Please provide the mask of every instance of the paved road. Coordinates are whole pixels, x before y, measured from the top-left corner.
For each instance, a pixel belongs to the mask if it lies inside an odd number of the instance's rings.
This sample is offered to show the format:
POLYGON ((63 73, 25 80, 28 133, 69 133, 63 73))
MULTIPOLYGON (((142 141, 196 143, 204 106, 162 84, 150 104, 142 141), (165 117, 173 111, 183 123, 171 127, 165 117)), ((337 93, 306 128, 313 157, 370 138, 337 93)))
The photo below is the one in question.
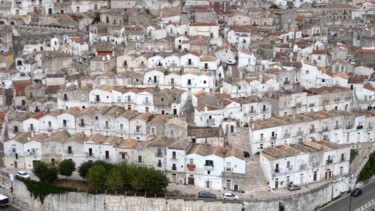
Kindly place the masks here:
POLYGON ((12 206, 10 206, 7 208, 3 210, 8 211, 22 211, 12 206))
MULTIPOLYGON (((353 211, 357 209, 365 204, 371 200, 375 198, 375 182, 373 182, 368 185, 362 188, 363 194, 358 197, 352 197, 351 200, 351 209, 350 211, 353 211)), ((320 210, 321 211, 349 211, 350 197, 351 196, 346 196, 338 201, 320 210)))

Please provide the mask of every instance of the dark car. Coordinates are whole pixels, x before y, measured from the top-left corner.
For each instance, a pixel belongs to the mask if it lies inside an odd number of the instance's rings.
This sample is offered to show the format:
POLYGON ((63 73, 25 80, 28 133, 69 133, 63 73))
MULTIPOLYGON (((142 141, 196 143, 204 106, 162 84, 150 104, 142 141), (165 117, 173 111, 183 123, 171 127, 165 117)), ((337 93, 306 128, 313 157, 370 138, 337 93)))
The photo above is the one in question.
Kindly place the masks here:
POLYGON ((245 158, 249 158, 250 157, 250 153, 246 151, 243 151, 243 154, 245 158))
POLYGON ((209 192, 202 191, 198 193, 198 198, 204 198, 215 199, 217 198, 216 195, 209 192))
POLYGON ((357 188, 353 190, 351 194, 352 197, 357 197, 362 194, 362 190, 359 188, 357 188))

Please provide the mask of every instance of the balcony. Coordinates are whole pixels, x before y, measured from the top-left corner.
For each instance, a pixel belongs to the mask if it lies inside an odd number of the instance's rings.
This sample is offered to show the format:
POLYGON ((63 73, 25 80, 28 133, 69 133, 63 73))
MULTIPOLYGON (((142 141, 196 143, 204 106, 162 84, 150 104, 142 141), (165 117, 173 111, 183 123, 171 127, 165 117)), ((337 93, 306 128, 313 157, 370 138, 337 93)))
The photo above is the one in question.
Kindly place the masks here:
POLYGON ((331 158, 330 160, 326 160, 326 164, 332 164, 333 162, 333 160, 331 158))
POLYGON ((79 127, 85 127, 85 123, 81 123, 80 122, 79 127))
POLYGON ((337 130, 341 128, 339 125, 336 125, 334 129, 337 130))
POLYGON ((161 153, 155 153, 155 157, 163 157, 163 154, 161 153))
POLYGON ((323 127, 322 130, 322 132, 326 132, 330 129, 327 127, 323 127))
POLYGON ((89 157, 94 157, 93 153, 90 153, 86 152, 86 156, 89 157))
POLYGON ((187 167, 189 171, 194 171, 195 169, 195 165, 193 164, 187 164, 187 167))
POLYGON ((315 128, 311 128, 310 131, 310 133, 315 133, 315 128))
POLYGON ((178 159, 174 156, 170 159, 172 160, 176 160, 178 159))
POLYGON ((289 138, 290 137, 290 133, 285 133, 284 136, 284 138, 289 138))
POLYGON ((213 170, 214 166, 215 165, 209 165, 205 164, 204 167, 205 170, 213 170))
POLYGON ((348 125, 344 128, 348 129, 352 129, 353 127, 353 125, 351 124, 348 125))
POLYGON ((172 171, 176 171, 177 169, 177 167, 176 166, 172 166, 171 169, 172 171))
POLYGON ((315 103, 311 103, 310 102, 309 107, 314 107, 315 105, 315 103))
POLYGON ((143 101, 143 103, 142 101, 143 105, 151 105, 151 101, 143 101))
POLYGON ((276 140, 277 138, 277 136, 271 136, 271 138, 269 139, 276 140))
POLYGON ((301 106, 301 102, 295 102, 295 106, 301 106))
POLYGON ((297 134, 297 136, 302 136, 303 135, 303 131, 298 131, 297 134))
POLYGON ((337 103, 340 102, 340 98, 336 98, 333 100, 337 103))
POLYGON ((66 154, 73 154, 73 150, 66 150, 66 154))
POLYGON ((262 113, 267 113, 268 112, 268 108, 264 109, 262 109, 262 113))
POLYGON ((359 125, 358 127, 357 125, 357 130, 363 129, 363 125, 359 125))
POLYGON ((326 99, 324 100, 323 101, 324 106, 325 105, 329 103, 329 101, 330 100, 326 99))
POLYGON ((208 126, 213 126, 215 122, 215 119, 207 119, 207 122, 208 126))
POLYGON ((347 101, 351 100, 351 97, 345 97, 346 102, 347 101))

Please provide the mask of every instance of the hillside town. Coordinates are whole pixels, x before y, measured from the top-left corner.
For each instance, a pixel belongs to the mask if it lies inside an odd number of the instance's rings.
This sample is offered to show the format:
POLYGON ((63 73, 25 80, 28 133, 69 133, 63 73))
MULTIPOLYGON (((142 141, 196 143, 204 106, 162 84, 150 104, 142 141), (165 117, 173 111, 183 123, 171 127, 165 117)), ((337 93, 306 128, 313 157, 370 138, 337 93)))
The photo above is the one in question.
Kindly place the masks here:
POLYGON ((353 146, 375 142, 375 1, 357 0, 350 1, 342 0, 272 0, 266 1, 226 0, 0 0, 0 94, 1 164, 4 169, 31 172, 35 164, 42 161, 49 163, 70 159, 79 167, 83 162, 101 160, 112 164, 124 162, 141 167, 153 168, 164 173, 169 179, 169 189, 219 192, 232 192, 246 198, 261 185, 265 194, 277 195, 277 191, 294 187, 308 189, 307 185, 320 185, 341 178, 352 178, 359 165, 350 165, 353 146))

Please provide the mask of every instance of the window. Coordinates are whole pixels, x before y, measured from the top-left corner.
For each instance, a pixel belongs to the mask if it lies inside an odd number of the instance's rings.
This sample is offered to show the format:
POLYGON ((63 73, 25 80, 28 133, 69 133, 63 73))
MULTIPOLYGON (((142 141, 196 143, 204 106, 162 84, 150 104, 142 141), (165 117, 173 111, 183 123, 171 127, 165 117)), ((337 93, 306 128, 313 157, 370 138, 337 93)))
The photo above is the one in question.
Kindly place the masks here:
POLYGON ((191 85, 191 79, 188 79, 188 85, 191 85))
POLYGON ((89 156, 90 156, 94 155, 92 153, 92 148, 89 148, 89 156))
POLYGON ((70 146, 68 146, 68 154, 71 154, 72 152, 72 147, 70 146))
POLYGON ((176 159, 176 151, 173 151, 172 154, 172 159, 176 159))
POLYGON ((138 163, 142 163, 142 156, 138 156, 138 163))
POLYGON ((120 130, 123 130, 123 124, 120 124, 120 130))
POLYGON ((205 166, 214 166, 214 165, 212 160, 206 160, 205 162, 205 166))
POLYGON ((100 69, 100 63, 97 63, 96 66, 96 70, 99 71, 100 69))
POLYGON ((139 133, 140 131, 140 126, 136 126, 136 132, 139 133))
POLYGON ((63 126, 66 127, 67 125, 67 121, 65 120, 63 120, 63 126))

